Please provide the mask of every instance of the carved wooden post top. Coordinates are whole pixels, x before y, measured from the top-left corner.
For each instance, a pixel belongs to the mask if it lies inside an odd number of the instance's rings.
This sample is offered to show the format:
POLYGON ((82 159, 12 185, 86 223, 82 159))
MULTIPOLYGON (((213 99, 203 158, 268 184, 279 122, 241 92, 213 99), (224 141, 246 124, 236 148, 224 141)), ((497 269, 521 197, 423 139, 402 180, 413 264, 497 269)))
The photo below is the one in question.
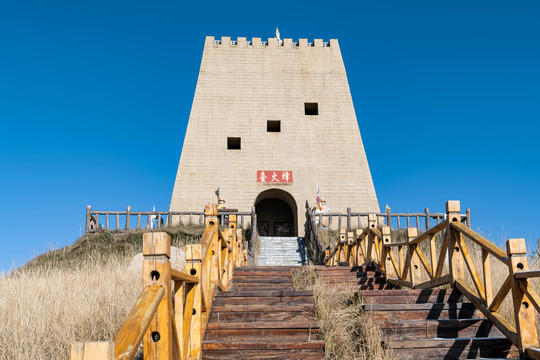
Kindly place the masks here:
POLYGON ((206 205, 205 206, 205 215, 208 216, 216 216, 218 211, 217 210, 217 205, 215 204, 208 204, 206 205))
POLYGON ((406 231, 409 242, 410 241, 416 237, 418 236, 418 232, 417 228, 412 227, 408 227, 406 231))
POLYGON ((460 211, 460 201, 458 200, 450 200, 446 202, 446 213, 459 213, 460 211))
POLYGON ((523 238, 512 238, 514 239, 510 239, 506 242, 507 252, 509 256, 514 255, 526 255, 526 246, 525 239, 523 238))
POLYGON ((191 245, 186 245, 185 254, 185 256, 186 262, 202 261, 201 252, 201 244, 195 244, 191 245))
POLYGON ((170 236, 165 232, 149 232, 143 234, 143 250, 142 252, 143 256, 158 255, 165 255, 170 259, 170 236))

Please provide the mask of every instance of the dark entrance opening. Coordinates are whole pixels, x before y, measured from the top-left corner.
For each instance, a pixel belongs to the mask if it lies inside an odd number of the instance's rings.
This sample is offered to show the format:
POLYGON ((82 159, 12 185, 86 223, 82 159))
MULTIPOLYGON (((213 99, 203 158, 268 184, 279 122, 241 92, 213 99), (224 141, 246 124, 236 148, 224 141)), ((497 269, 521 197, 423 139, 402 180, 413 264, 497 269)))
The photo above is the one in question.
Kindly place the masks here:
POLYGON ((260 236, 297 236, 296 203, 290 194, 280 189, 270 189, 260 193, 255 202, 257 218, 257 228, 260 236))

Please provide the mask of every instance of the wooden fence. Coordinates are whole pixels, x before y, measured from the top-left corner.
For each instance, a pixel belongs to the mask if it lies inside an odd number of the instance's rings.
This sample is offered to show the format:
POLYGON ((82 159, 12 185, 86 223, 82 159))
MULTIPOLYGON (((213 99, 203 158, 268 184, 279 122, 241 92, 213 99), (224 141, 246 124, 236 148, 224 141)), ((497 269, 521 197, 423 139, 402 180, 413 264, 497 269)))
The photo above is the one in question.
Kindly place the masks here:
POLYGON ((529 283, 529 278, 540 277, 540 270, 529 271, 524 239, 511 239, 506 242, 506 252, 463 224, 459 201, 448 201, 446 205, 446 215, 444 220, 419 235, 417 228, 408 228, 406 241, 392 242, 390 226, 378 228, 376 214, 369 215, 367 228, 358 230, 357 233, 341 231, 339 243, 332 249, 328 247, 325 251, 325 262, 328 267, 346 263, 352 265, 361 265, 372 264, 379 268, 389 282, 393 284, 416 289, 431 288, 447 284, 453 285, 465 296, 519 349, 521 354, 536 359, 540 359, 540 349, 536 349, 539 340, 536 326, 535 309, 540 312, 540 298, 529 283), (493 289, 491 265, 491 257, 501 262, 508 271, 506 279, 499 289, 493 289), (513 319, 506 319, 498 311, 506 296, 512 292, 513 319), (469 246, 478 246, 481 252, 481 273, 477 269, 463 236, 470 240, 469 246))
MULTIPOLYGON (((351 208, 347 208, 347 213, 334 212, 320 213, 313 211, 306 202, 307 211, 311 212, 312 218, 319 224, 323 224, 323 220, 329 230, 333 230, 350 229, 356 227, 365 227, 368 223, 368 216, 375 215, 378 226, 387 225, 395 229, 408 228, 415 224, 418 229, 424 228, 426 230, 432 227, 433 222, 438 224, 444 220, 445 213, 430 213, 429 207, 422 213, 380 213, 358 212, 352 212, 351 208), (406 227, 402 226, 406 221, 406 227)), ((470 209, 466 209, 466 214, 461 214, 461 221, 469 227, 471 226, 470 213, 470 209)))
MULTIPOLYGON (((85 232, 90 233, 102 230, 111 231, 118 231, 148 229, 157 229, 177 224, 187 224, 192 225, 196 224, 203 225, 204 221, 205 213, 200 211, 174 211, 170 210, 166 212, 154 211, 132 211, 131 206, 127 206, 126 211, 99 211, 93 210, 89 204, 86 210, 86 223, 85 232)), ((253 207, 250 212, 231 211, 226 209, 218 211, 218 220, 221 225, 225 225, 227 217, 234 214, 239 222, 240 229, 255 223, 255 208, 253 207)))
POLYGON ((171 268, 170 260, 170 239, 166 232, 152 232, 144 234, 143 249, 143 290, 131 312, 113 342, 86 342, 73 344, 71 350, 71 360, 129 360, 134 358, 142 341, 143 343, 144 359, 164 360, 177 359, 201 359, 202 344, 214 297, 218 287, 222 290, 228 289, 231 284, 234 266, 247 266, 247 252, 243 249, 242 230, 237 228, 236 215, 230 213, 228 228, 221 230, 218 221, 217 205, 207 205, 205 209, 205 231, 199 244, 186 246, 186 264, 185 273, 171 268))

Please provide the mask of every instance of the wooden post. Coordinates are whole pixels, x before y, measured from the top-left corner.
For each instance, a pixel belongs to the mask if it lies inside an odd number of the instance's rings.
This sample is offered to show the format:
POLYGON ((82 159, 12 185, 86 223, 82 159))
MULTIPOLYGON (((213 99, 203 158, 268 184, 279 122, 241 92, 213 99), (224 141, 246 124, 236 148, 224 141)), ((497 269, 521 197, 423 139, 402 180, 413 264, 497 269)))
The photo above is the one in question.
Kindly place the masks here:
POLYGON ((173 312, 172 305, 171 272, 170 260, 170 238, 168 234, 164 232, 152 232, 143 234, 143 286, 157 285, 162 286, 165 290, 165 294, 158 307, 157 311, 146 332, 143 340, 144 360, 150 360, 171 359, 173 346, 172 319, 173 312))
POLYGON ((131 206, 127 206, 126 211, 126 215, 125 230, 130 230, 130 222, 131 210, 131 206))
POLYGON ((251 207, 251 243, 252 245, 250 246, 254 246, 256 238, 256 234, 257 230, 256 224, 255 207, 251 207))
POLYGON ((391 228, 392 227, 391 212, 389 208, 387 215, 387 226, 389 226, 391 228))
POLYGON ((466 224, 470 229, 471 225, 470 212, 470 208, 467 208, 466 211, 467 218, 466 219, 466 224))
POLYGON ((408 246, 407 259, 410 265, 409 267, 411 287, 412 285, 413 289, 415 285, 419 283, 418 275, 419 267, 418 255, 417 255, 415 250, 417 245, 412 245, 410 244, 414 239, 418 234, 417 228, 413 228, 409 227, 406 232, 407 232, 407 241, 409 244, 408 246))
POLYGON ((106 228, 108 231, 109 227, 109 215, 107 212, 106 217, 106 228))
POLYGON ((346 261, 350 263, 348 264, 351 266, 359 265, 355 263, 354 248, 354 232, 347 231, 347 257, 346 261))
POLYGON ((351 209, 349 206, 347 209, 347 230, 350 230, 352 226, 351 223, 351 209))
POLYGON ((141 218, 141 214, 139 213, 137 216, 137 229, 140 229, 141 218))
POLYGON ((491 272, 490 253, 483 247, 481 252, 482 256, 483 272, 484 282, 484 286, 486 298, 485 297, 486 303, 486 307, 489 307, 491 305, 493 298, 492 281, 491 272))
POLYGON ((114 342, 83 342, 73 343, 71 349, 71 360, 114 360, 114 342))
POLYGON ((425 221, 426 231, 431 228, 430 223, 430 215, 429 208, 425 208, 425 215, 426 213, 425 221))
POLYGON ((397 219, 397 226, 398 224, 397 228, 400 229, 400 217, 398 214, 397 219))
POLYGON ((166 226, 169 227, 173 225, 172 218, 172 210, 170 206, 169 209, 167 219, 166 226))
MULTIPOLYGON (((193 306, 191 310, 192 314, 191 319, 191 325, 189 329, 189 334, 190 340, 188 345, 187 354, 196 359, 201 359, 202 339, 202 275, 202 271, 201 244, 196 244, 194 245, 186 245, 186 273, 194 276, 198 276, 200 280, 193 288, 194 293, 193 298, 193 306)), ((186 313, 190 309, 185 309, 186 313)))
POLYGON ((115 229, 118 230, 119 230, 119 218, 120 214, 118 213, 116 213, 116 224, 115 229))
POLYGON ((382 246, 383 261, 381 263, 381 268, 384 272, 385 279, 388 279, 388 273, 387 269, 391 268, 389 267, 391 266, 386 266, 391 259, 389 255, 389 252, 393 250, 389 247, 387 248, 383 245, 390 244, 391 242, 391 234, 390 227, 388 226, 383 226, 381 230, 382 234, 383 243, 382 246))
POLYGON ((525 294, 519 283, 523 281, 526 288, 529 279, 520 279, 513 277, 516 273, 529 270, 526 250, 525 239, 520 238, 518 239, 509 239, 506 243, 508 255, 510 259, 510 271, 512 290, 512 294, 518 342, 517 346, 521 355, 528 348, 538 345, 538 338, 535 315, 535 310, 530 300, 525 294))
POLYGON ((465 281, 465 266, 459 239, 462 235, 451 226, 451 222, 461 222, 460 211, 460 201, 447 201, 446 206, 447 219, 448 223, 447 227, 448 245, 449 267, 451 278, 453 283, 457 280, 465 281))
MULTIPOLYGON (((374 236, 370 233, 366 234, 367 240, 366 261, 373 262, 374 259, 372 255, 374 243, 374 236)), ((376 215, 374 214, 369 214, 368 217, 368 228, 376 228, 376 215)))
POLYGON ((86 214, 86 220, 85 233, 88 233, 90 229, 91 217, 91 206, 89 205, 87 205, 86 214))

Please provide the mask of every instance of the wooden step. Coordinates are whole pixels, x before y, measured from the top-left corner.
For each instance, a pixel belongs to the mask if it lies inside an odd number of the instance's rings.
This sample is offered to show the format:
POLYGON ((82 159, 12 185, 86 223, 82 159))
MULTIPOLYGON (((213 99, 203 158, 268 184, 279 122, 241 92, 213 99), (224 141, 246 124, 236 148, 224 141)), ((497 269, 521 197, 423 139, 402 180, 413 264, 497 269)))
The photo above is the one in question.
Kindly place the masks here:
POLYGON ((379 321, 378 324, 388 339, 399 340, 406 340, 435 338, 456 338, 460 337, 469 338, 492 337, 503 337, 503 335, 490 321, 480 318, 474 318, 472 319, 444 319, 422 320, 406 320, 396 319, 379 321))
POLYGON ((302 321, 317 320, 313 313, 308 312, 301 310, 296 310, 291 307, 291 309, 287 311, 237 311, 233 312, 227 311, 216 311, 213 309, 210 314, 210 321, 223 322, 242 322, 265 321, 277 321, 281 322, 292 321, 302 321))
POLYGON ((216 340, 210 341, 205 340, 203 343, 203 350, 223 350, 227 349, 234 350, 289 350, 316 349, 324 349, 324 342, 319 340, 297 342, 283 341, 276 342, 258 341, 240 341, 230 342, 225 340, 221 341, 216 340))
POLYGON ((231 297, 245 297, 243 298, 252 297, 281 297, 286 296, 291 297, 313 297, 313 291, 309 290, 297 290, 293 289, 277 290, 272 290, 238 291, 231 291, 221 292, 216 295, 216 299, 218 298, 231 297))
POLYGON ((460 319, 483 318, 482 313, 473 306, 475 305, 468 303, 436 303, 432 304, 368 304, 364 305, 366 311, 373 313, 377 320, 390 320, 394 319, 411 320, 440 319, 460 319))
POLYGON ((436 339, 410 340, 392 340, 387 342, 386 345, 393 349, 395 353, 400 356, 418 359, 474 359, 482 357, 497 357, 501 358, 512 357, 519 357, 519 352, 511 343, 507 338, 468 338, 440 339, 436 339))
POLYGON ((292 286, 293 282, 292 277, 279 277, 268 275, 270 276, 239 276, 233 278, 233 283, 266 283, 270 284, 277 283, 286 283, 292 286))
POLYGON ((261 329, 207 329, 205 336, 205 340, 209 341, 216 340, 224 340, 232 342, 245 340, 254 341, 262 341, 262 339, 268 339, 275 342, 290 341, 308 341, 316 339, 320 336, 320 330, 317 328, 288 328, 274 329, 263 328, 261 329))
POLYGON ((452 303, 461 302, 466 299, 457 290, 449 289, 430 289, 426 290, 369 290, 361 291, 360 295, 364 303, 368 304, 372 303, 376 304, 391 303, 398 304, 427 303, 452 303))
POLYGON ((289 289, 293 289, 293 285, 288 283, 233 283, 231 287, 231 291, 240 291, 261 290, 265 291, 268 290, 289 289))
POLYGON ((285 304, 281 304, 269 306, 264 304, 253 303, 251 304, 247 304, 240 306, 230 304, 226 304, 218 305, 214 304, 212 307, 212 311, 218 311, 225 312, 223 311, 234 312, 256 311, 263 312, 271 312, 290 311, 292 308, 296 311, 302 311, 311 313, 315 314, 317 310, 315 305, 313 303, 297 304, 291 305, 285 304))
POLYGON ((236 360, 240 359, 263 360, 285 360, 292 359, 319 360, 324 359, 324 349, 305 349, 297 350, 299 349, 284 350, 280 349, 260 350, 229 349, 219 350, 208 350, 203 348, 203 353, 202 360, 236 360))

